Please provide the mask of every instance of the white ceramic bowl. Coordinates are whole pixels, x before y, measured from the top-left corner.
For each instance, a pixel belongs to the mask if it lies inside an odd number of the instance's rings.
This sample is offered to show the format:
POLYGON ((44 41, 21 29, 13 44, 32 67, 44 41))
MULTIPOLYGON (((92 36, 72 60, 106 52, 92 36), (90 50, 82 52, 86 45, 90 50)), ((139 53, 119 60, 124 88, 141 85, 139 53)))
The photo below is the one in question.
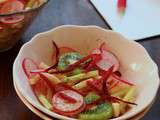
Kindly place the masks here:
POLYGON ((34 94, 22 69, 22 60, 27 57, 31 58, 38 62, 43 61, 51 66, 52 62, 50 58, 51 58, 52 52, 52 39, 60 46, 67 46, 75 49, 83 53, 89 52, 93 48, 97 47, 104 41, 106 42, 110 49, 118 58, 120 60, 121 66, 120 70, 125 77, 126 78, 135 83, 138 87, 138 93, 136 101, 138 105, 133 107, 127 112, 123 115, 113 120, 124 120, 134 116, 144 110, 153 100, 156 95, 159 86, 159 82, 158 70, 157 66, 153 61, 144 48, 139 44, 135 42, 128 40, 121 35, 115 32, 108 30, 106 30, 96 26, 80 26, 67 25, 58 27, 46 32, 38 34, 34 37, 33 37, 31 41, 23 45, 14 63, 13 68, 13 79, 22 95, 34 106, 41 111, 53 117, 66 120, 77 120, 72 118, 71 118, 60 115, 50 111, 45 108, 39 103, 34 94))

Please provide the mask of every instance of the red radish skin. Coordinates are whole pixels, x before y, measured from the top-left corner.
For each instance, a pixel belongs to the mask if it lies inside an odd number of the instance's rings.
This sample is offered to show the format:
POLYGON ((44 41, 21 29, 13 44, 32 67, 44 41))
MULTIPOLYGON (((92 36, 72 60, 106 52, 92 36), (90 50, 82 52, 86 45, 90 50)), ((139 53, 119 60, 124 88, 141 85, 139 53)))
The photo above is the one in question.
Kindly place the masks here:
POLYGON ((91 62, 89 64, 86 69, 86 71, 90 71, 91 70, 95 67, 97 62, 99 62, 102 58, 102 56, 101 55, 97 56, 99 55, 93 57, 91 62))
POLYGON ((117 76, 121 77, 122 75, 120 71, 116 71, 113 73, 117 76))
POLYGON ((99 72, 100 75, 104 75, 102 74, 106 72, 106 71, 101 69, 100 67, 96 65, 95 67, 99 72))
POLYGON ((54 86, 55 93, 56 92, 58 92, 66 90, 71 90, 76 92, 83 96, 84 94, 79 90, 77 90, 68 85, 64 83, 60 83, 54 86))
POLYGON ((112 66, 107 70, 109 71, 105 71, 102 75, 102 76, 100 80, 102 80, 106 82, 107 84, 108 79, 109 79, 113 72, 114 66, 112 66))
POLYGON ((11 15, 13 16, 8 16, 0 18, 0 22, 4 23, 5 24, 14 24, 20 22, 24 19, 24 16, 22 15, 11 15))
POLYGON ((22 2, 18 0, 10 0, 6 2, 5 2, 0 9, 0 14, 5 14, 9 13, 22 11, 24 9, 24 5, 23 2, 22 2))
POLYGON ((102 51, 101 56, 102 54, 102 60, 99 61, 96 65, 103 70, 106 71, 112 66, 114 65, 114 67, 113 72, 114 72, 118 70, 120 65, 119 66, 119 62, 115 55, 113 55, 113 53, 106 51, 102 51))
MULTIPOLYGON (((53 49, 53 52, 54 51, 52 57, 52 58, 54 65, 50 68, 51 69, 55 68, 58 64, 59 54, 60 53, 59 50, 58 46, 53 40, 52 43, 53 47, 52 45, 53 49), (54 50, 55 49, 55 52, 54 50), (55 61, 54 62, 54 60, 55 60, 55 61)), ((49 70, 49 69, 48 69, 48 70, 49 70)))
POLYGON ((23 70, 29 80, 31 78, 36 74, 32 74, 31 71, 31 70, 38 69, 38 66, 35 61, 29 58, 24 58, 22 62, 22 66, 23 70))
POLYGON ((84 111, 86 104, 83 104, 82 107, 77 110, 70 112, 64 112, 59 110, 55 108, 53 108, 53 111, 61 115, 67 116, 70 117, 75 117, 80 113, 83 111, 84 111))
POLYGON ((50 67, 46 69, 42 70, 36 70, 30 71, 34 73, 48 72, 48 71, 57 67, 58 63, 59 56, 60 52, 57 44, 53 41, 52 42, 53 47, 52 45, 53 53, 51 57, 51 58, 53 61, 53 65, 50 67))
POLYGON ((82 96, 76 92, 71 90, 65 90, 63 91, 57 92, 53 97, 52 101, 53 107, 53 111, 62 115, 69 116, 73 116, 78 114, 84 110, 85 102, 84 104, 83 96, 82 96), (68 95, 66 96, 70 96, 77 101, 75 102, 77 103, 67 103, 66 100, 62 99, 59 95, 61 93, 68 95))
POLYGON ((110 67, 114 65, 114 69, 113 72, 117 71, 118 70, 120 65, 118 60, 114 54, 108 51, 108 49, 105 42, 101 44, 100 47, 100 48, 93 49, 92 54, 101 54, 102 58, 99 62, 96 63, 96 67, 102 72, 104 71, 104 72, 108 70, 110 67))
POLYGON ((59 93, 59 97, 60 97, 65 100, 67 101, 65 102, 72 103, 76 103, 77 101, 73 98, 72 97, 67 95, 63 93, 59 93))
POLYGON ((53 53, 51 57, 52 61, 53 61, 53 65, 50 67, 44 70, 47 72, 52 69, 56 68, 58 64, 59 56, 59 49, 57 45, 54 41, 52 41, 52 45, 53 53))

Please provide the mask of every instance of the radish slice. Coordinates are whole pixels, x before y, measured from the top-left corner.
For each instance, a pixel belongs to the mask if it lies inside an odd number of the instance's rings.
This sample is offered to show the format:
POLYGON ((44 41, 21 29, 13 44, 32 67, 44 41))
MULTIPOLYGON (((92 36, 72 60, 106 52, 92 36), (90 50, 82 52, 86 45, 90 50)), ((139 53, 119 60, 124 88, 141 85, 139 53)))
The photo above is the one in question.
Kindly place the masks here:
POLYGON ((29 80, 31 78, 36 74, 31 73, 32 70, 38 69, 38 64, 37 66, 36 62, 29 58, 25 58, 22 62, 22 66, 23 70, 29 80))
POLYGON ((0 22, 4 23, 5 24, 14 24, 19 22, 23 20, 24 18, 24 16, 22 15, 11 15, 13 16, 9 16, 0 18, 0 22))
POLYGON ((113 72, 117 71, 119 68, 119 62, 116 57, 116 56, 111 53, 111 52, 103 50, 101 54, 102 56, 102 60, 99 61, 96 65, 101 69, 105 71, 109 71, 107 70, 112 66, 114 66, 113 72))
MULTIPOLYGON (((6 14, 16 12, 22 11, 24 9, 24 5, 21 1, 17 0, 11 0, 6 2, 1 6, 0 10, 0 14, 6 14)), ((0 22, 7 24, 11 24, 19 22, 23 20, 24 18, 24 16, 22 15, 13 15, 11 16, 1 17, 0 20, 0 22)))
POLYGON ((61 92, 60 91, 59 96, 67 102, 70 103, 76 103, 77 101, 73 98, 71 96, 67 96, 67 95, 61 92))
POLYGON ((53 61, 53 65, 45 70, 47 72, 52 69, 56 68, 58 64, 59 56, 59 49, 57 45, 53 40, 52 43, 53 47, 52 45, 53 51, 53 53, 51 58, 53 61))
POLYGON ((52 101, 53 107, 53 111, 58 112, 56 113, 61 114, 67 116, 72 116, 77 114, 83 111, 84 109, 84 103, 83 96, 82 96, 76 92, 71 90, 65 90, 63 91, 57 92, 53 97, 52 101), (63 99, 60 95, 61 94, 63 94, 70 97, 76 101, 75 103, 68 103, 67 100, 63 99))
POLYGON ((24 5, 21 1, 17 0, 10 0, 6 2, 5 2, 0 9, 0 14, 6 14, 16 12, 22 11, 24 9, 24 5))

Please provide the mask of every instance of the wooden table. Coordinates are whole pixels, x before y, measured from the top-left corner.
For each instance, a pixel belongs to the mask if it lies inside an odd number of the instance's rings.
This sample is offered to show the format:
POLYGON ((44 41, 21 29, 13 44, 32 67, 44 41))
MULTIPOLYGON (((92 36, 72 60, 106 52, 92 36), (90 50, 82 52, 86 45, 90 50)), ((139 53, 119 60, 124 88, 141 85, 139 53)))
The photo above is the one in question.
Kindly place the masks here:
MULTIPOLYGON (((33 114, 20 100, 17 96, 13 87, 12 74, 12 68, 13 62, 22 44, 28 41, 37 33, 48 30, 54 27, 65 24, 87 25, 95 25, 103 27, 107 29, 109 28, 108 26, 99 15, 88 1, 89 0, 50 0, 49 4, 45 7, 41 13, 33 23, 26 33, 22 36, 21 41, 12 49, 6 52, 2 53, 0 53, 0 119, 3 120, 40 120, 40 118, 33 114)), ((155 62, 160 66, 160 37, 153 37, 155 38, 150 38, 140 42, 139 43, 143 45, 147 50, 155 62)), ((160 118, 160 91, 159 91, 157 99, 151 110, 149 112, 143 119, 144 120, 159 120, 160 118)))

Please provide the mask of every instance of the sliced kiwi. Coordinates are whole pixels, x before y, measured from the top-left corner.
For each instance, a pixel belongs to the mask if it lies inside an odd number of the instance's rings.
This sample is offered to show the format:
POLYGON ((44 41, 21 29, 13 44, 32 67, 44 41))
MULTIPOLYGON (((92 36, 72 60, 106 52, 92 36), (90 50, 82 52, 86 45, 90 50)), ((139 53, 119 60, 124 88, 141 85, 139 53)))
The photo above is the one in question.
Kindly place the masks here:
POLYGON ((111 104, 109 103, 104 103, 97 105, 97 107, 93 109, 89 110, 88 110, 84 112, 79 115, 79 120, 106 120, 110 118, 112 118, 113 114, 113 109, 111 104))
POLYGON ((86 104, 90 104, 94 102, 99 99, 100 99, 100 96, 98 95, 94 92, 89 92, 91 93, 88 93, 87 97, 86 95, 84 99, 86 104))
POLYGON ((58 64, 58 69, 60 70, 64 70, 71 64, 72 64, 78 60, 82 58, 82 56, 77 52, 68 52, 70 53, 66 53, 61 56, 60 56, 58 64))

